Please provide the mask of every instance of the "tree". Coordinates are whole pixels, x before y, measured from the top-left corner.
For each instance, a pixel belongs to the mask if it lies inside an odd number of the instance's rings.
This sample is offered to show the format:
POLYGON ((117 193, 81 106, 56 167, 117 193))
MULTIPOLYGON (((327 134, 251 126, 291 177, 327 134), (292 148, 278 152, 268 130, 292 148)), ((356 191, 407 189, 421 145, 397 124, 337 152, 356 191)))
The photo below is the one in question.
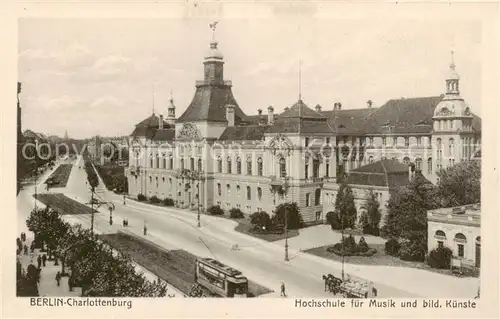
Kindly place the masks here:
POLYGON ((266 228, 269 229, 271 225, 271 218, 267 212, 263 211, 258 211, 260 212, 255 212, 250 215, 250 220, 251 224, 256 225, 262 228, 266 228))
POLYGON ((375 235, 379 235, 379 224, 381 219, 380 206, 375 193, 372 191, 370 191, 362 208, 365 210, 362 214, 360 218, 360 225, 363 230, 363 233, 375 235))
POLYGON ((337 230, 341 229, 341 221, 339 216, 335 211, 331 211, 327 213, 326 218, 327 221, 330 225, 332 229, 333 230, 337 230))
POLYGON ((439 178, 438 186, 439 196, 444 207, 449 207, 479 203, 481 200, 481 167, 479 162, 475 161, 466 161, 447 168, 436 173, 439 178))
POLYGON ((272 222, 273 226, 278 227, 285 225, 285 214, 287 217, 287 229, 298 229, 303 227, 303 220, 298 207, 297 203, 293 202, 294 203, 286 202, 288 203, 283 203, 277 206, 274 212, 275 213, 272 218, 272 222))
POLYGON ((386 217, 386 223, 382 230, 382 236, 390 238, 401 239, 399 253, 401 259, 422 261, 425 257, 427 250, 427 210, 436 208, 438 204, 435 187, 421 175, 417 174, 408 185, 399 188, 391 193, 391 196, 388 202, 388 213, 386 217))
POLYGON ((354 196, 351 188, 344 181, 340 185, 336 198, 335 203, 335 212, 339 217, 341 222, 344 228, 354 228, 356 220, 357 214, 356 208, 354 202, 354 196))

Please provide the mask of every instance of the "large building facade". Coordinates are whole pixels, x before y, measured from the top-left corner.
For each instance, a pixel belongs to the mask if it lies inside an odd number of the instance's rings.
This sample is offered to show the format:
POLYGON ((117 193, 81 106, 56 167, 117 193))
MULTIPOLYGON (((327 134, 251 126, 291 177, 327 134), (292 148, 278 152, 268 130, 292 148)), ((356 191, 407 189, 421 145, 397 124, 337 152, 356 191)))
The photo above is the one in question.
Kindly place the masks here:
MULTIPOLYGON (((299 97, 296 103, 276 115, 273 106, 268 106, 265 114, 260 108, 257 115, 245 115, 232 93, 232 82, 224 79, 224 59, 214 39, 204 59, 204 79, 196 82, 196 91, 190 104, 182 115, 176 119, 174 100, 170 99, 166 117, 154 114, 137 124, 130 138, 129 166, 126 171, 131 196, 142 194, 148 197, 172 198, 178 207, 194 209, 219 205, 226 210, 235 207, 248 214, 262 210, 271 213, 278 204, 285 201, 297 202, 304 220, 308 223, 322 222, 334 199, 340 176, 378 161, 393 160, 399 162, 398 171, 411 164, 429 180, 435 182, 437 170, 470 158, 480 141, 481 132, 480 119, 473 114, 459 94, 459 78, 453 62, 450 66, 450 73, 446 80, 446 93, 440 96, 391 100, 376 109, 369 100, 367 107, 359 109, 343 109, 341 103, 335 103, 333 109, 325 110, 319 105, 311 108, 299 97), (276 191, 280 186, 286 189, 285 194, 276 191), (185 174, 186 170, 197 173, 189 177, 185 174)), ((379 185, 385 192, 389 185, 379 185)))

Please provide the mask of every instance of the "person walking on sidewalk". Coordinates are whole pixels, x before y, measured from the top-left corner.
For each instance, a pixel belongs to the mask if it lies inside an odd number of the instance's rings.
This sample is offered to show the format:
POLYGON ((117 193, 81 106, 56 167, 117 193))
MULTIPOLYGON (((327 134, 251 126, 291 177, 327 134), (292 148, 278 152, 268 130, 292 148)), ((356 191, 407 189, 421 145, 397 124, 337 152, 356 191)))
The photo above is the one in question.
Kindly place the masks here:
POLYGON ((286 291, 284 282, 281 282, 281 296, 286 297, 286 291))
POLYGON ((47 267, 46 266, 47 257, 45 253, 42 257, 42 261, 43 267, 47 267))
POLYGON ((40 255, 38 255, 37 259, 38 269, 41 269, 42 259, 40 255))
POLYGON ((147 226, 148 225, 144 224, 144 228, 143 231, 145 237, 147 234, 147 226))
POLYGON ((59 270, 56 274, 55 279, 57 283, 57 286, 60 286, 61 277, 62 277, 60 273, 60 272, 59 270))

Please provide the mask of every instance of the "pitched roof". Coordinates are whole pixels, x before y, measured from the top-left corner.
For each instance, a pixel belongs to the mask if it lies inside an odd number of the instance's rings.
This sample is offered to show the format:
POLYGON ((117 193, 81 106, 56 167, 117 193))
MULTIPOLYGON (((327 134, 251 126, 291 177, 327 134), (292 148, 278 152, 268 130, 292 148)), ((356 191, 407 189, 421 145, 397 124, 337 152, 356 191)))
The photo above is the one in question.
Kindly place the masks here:
POLYGON ((175 137, 175 129, 159 129, 157 130, 156 130, 152 138, 152 140, 157 141, 170 141, 174 139, 175 137))
POLYGON ((190 104, 183 114, 179 118, 176 122, 204 121, 226 122, 226 105, 230 104, 235 106, 235 123, 237 124, 246 120, 246 116, 240 108, 233 95, 230 85, 215 84, 197 85, 194 96, 190 104))
POLYGON ((409 180, 409 170, 408 166, 395 160, 382 160, 361 167, 351 171, 348 174, 346 182, 349 184, 359 185, 380 186, 391 188, 396 188, 408 184, 409 180))
POLYGON ((370 119, 369 116, 377 110, 374 108, 363 108, 361 109, 347 109, 341 110, 327 111, 321 112, 326 116, 327 116, 334 127, 338 135, 347 134, 363 134, 366 128, 367 123, 370 119))
POLYGON ((325 118, 325 116, 319 112, 315 111, 310 108, 300 99, 295 103, 291 107, 280 114, 280 118, 325 118))
POLYGON ((227 127, 222 134, 218 140, 260 140, 264 138, 264 134, 270 130, 271 126, 267 125, 247 125, 243 126, 239 126, 227 127))

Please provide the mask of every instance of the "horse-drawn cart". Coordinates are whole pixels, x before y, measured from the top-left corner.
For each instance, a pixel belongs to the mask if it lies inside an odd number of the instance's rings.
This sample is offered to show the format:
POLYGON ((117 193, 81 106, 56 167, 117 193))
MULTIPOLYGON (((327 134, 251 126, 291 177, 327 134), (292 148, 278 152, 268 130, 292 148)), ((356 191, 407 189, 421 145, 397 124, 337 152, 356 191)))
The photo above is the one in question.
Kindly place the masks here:
POLYGON ((346 280, 342 281, 342 279, 336 277, 331 274, 323 275, 323 279, 325 282, 325 291, 331 292, 336 296, 339 292, 346 298, 372 298, 377 296, 377 291, 371 282, 359 280, 353 280, 349 278, 346 280))

